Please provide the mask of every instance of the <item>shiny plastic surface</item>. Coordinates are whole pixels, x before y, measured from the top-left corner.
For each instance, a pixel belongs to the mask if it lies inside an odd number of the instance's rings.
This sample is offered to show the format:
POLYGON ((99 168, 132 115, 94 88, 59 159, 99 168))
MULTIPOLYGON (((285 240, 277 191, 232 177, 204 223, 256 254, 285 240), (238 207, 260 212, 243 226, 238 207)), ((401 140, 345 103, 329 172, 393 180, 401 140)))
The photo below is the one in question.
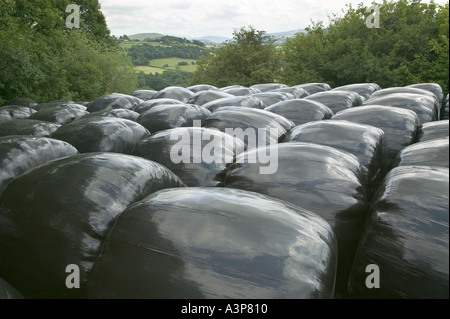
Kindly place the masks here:
POLYGON ((380 90, 380 86, 378 84, 374 83, 354 83, 333 88, 332 90, 339 91, 352 91, 357 93, 362 96, 365 100, 369 99, 372 94, 378 90, 380 90))
POLYGON ((0 272, 3 278, 28 298, 61 298, 82 297, 90 271, 101 250, 103 242, 118 215, 124 211, 129 205, 160 189, 184 186, 177 176, 160 164, 134 156, 111 153, 91 153, 74 155, 45 164, 18 177, 9 183, 0 198, 0 272), (72 264, 79 266, 80 282, 80 289, 67 289, 66 284, 67 273, 66 267, 72 264))
POLYGON ((0 194, 9 182, 13 179, 31 169, 55 159, 71 155, 78 154, 77 150, 67 142, 44 137, 20 136, 7 136, 5 137, 0 137, 0 194))
POLYGON ((310 94, 331 90, 331 88, 329 84, 325 83, 304 83, 302 84, 301 84, 293 86, 294 87, 298 87, 304 89, 310 94))
POLYGON ((228 107, 223 107, 212 113, 205 121, 204 127, 211 128, 215 128, 226 133, 226 129, 230 129, 234 131, 239 128, 244 132, 248 129, 255 136, 255 141, 252 141, 244 136, 243 142, 250 148, 268 145, 276 143, 282 139, 288 131, 295 126, 293 122, 277 114, 264 110, 249 108, 235 107, 232 106, 228 107))
MULTIPOLYGON (((449 170, 444 168, 404 166, 392 169, 387 176, 376 201, 371 209, 369 217, 357 251, 349 282, 350 295, 354 298, 376 298, 380 299, 395 298, 424 299, 449 298, 449 170), (379 288, 370 289, 366 286, 367 278, 371 273, 366 272, 367 265, 377 265, 379 269, 379 288)), ((372 284, 377 274, 373 274, 369 280, 372 284)))
POLYGON ((212 113, 209 110, 201 106, 189 104, 176 104, 172 105, 161 105, 155 106, 148 110, 140 114, 136 121, 153 133, 164 130, 179 127, 192 127, 194 124, 194 120, 200 121, 200 126, 204 123, 205 119, 212 113))
POLYGON ((316 213, 327 221, 331 226, 337 237, 338 245, 338 259, 336 288, 337 294, 345 294, 347 281, 356 248, 366 217, 366 196, 361 181, 361 166, 357 159, 354 155, 326 146, 309 143, 292 143, 279 144, 265 148, 260 148, 242 153, 236 157, 236 163, 230 165, 224 183, 225 187, 242 189, 252 191, 282 199, 316 213), (248 160, 255 156, 260 159, 261 154, 271 153, 277 151, 277 171, 273 174, 260 174, 260 167, 268 166, 258 161, 253 163, 248 160))
POLYGON ((328 90, 330 91, 320 92, 313 94, 308 95, 305 99, 312 100, 319 102, 326 105, 328 107, 335 113, 343 110, 362 105, 363 103, 363 98, 359 94, 352 91, 328 90))
POLYGON ((233 97, 234 95, 223 92, 219 90, 206 90, 204 91, 200 91, 194 94, 187 102, 189 104, 199 105, 203 105, 214 100, 227 97, 233 97))
POLYGON ((160 105, 162 105, 185 104, 180 101, 175 99, 169 98, 161 98, 157 99, 153 99, 145 101, 139 104, 133 108, 133 112, 134 111, 138 113, 142 113, 151 109, 152 107, 160 105))
POLYGON ((4 136, 15 135, 27 135, 43 137, 48 137, 62 125, 58 124, 39 120, 34 120, 26 118, 27 119, 18 119, 12 120, 5 122, 0 122, 0 137, 4 136))
POLYGON ((295 95, 293 96, 297 99, 303 98, 309 95, 309 91, 308 93, 305 89, 298 87, 284 87, 282 88, 274 89, 269 92, 273 92, 288 93, 295 95))
POLYGON ((441 120, 439 121, 429 122, 424 124, 419 127, 416 140, 419 142, 447 137, 449 136, 449 120, 441 120))
POLYGON ((54 107, 44 108, 32 114, 29 118, 30 119, 45 121, 54 123, 59 124, 66 124, 71 122, 89 113, 86 111, 86 107, 82 105, 74 104, 70 104, 64 107, 54 107))
POLYGON ((438 83, 415 83, 417 84, 412 84, 407 86, 407 87, 416 88, 427 90, 433 93, 436 97, 439 102, 441 102, 443 101, 445 96, 444 95, 442 88, 438 83))
POLYGON ((275 89, 283 88, 287 88, 288 87, 286 84, 278 83, 258 83, 260 84, 255 84, 250 86, 250 88, 259 90, 260 92, 264 92, 271 91, 275 89))
POLYGON ((203 104, 203 107, 207 108, 209 111, 213 112, 222 107, 229 106, 237 106, 253 108, 261 109, 265 109, 265 104, 259 99, 255 97, 251 96, 237 96, 233 97, 228 97, 222 98, 203 104))
POLYGON ((11 106, 6 106, 0 107, 0 122, 4 122, 16 119, 23 119, 27 118, 32 114, 36 112, 36 110, 32 109, 33 108, 23 106, 15 105, 9 105, 11 106))
POLYGON ((316 215, 303 209, 267 196, 240 190, 217 188, 180 188, 159 191, 130 207, 120 215, 105 243, 105 248, 96 263, 87 289, 89 298, 120 298, 195 299, 210 298, 233 299, 332 298, 336 263, 336 244, 335 237, 327 223, 316 215))
POLYGON ((101 111, 90 113, 82 117, 84 118, 98 116, 108 117, 121 118, 130 120, 135 121, 139 117, 139 113, 136 112, 132 110, 126 109, 122 109, 117 109, 109 110, 105 111, 101 111))
POLYGON ((281 101, 293 99, 296 97, 291 93, 283 92, 273 92, 269 91, 267 92, 255 93, 250 96, 252 96, 257 98, 263 102, 266 108, 272 105, 281 101))
POLYGON ((0 279, 0 300, 7 299, 24 299, 24 297, 13 287, 8 283, 1 278, 0 279))
POLYGON ((211 90, 220 90, 217 87, 209 84, 198 84, 191 86, 187 87, 187 89, 188 89, 195 93, 202 91, 211 90))
POLYGON ((158 93, 154 95, 152 99, 157 99, 166 98, 178 100, 183 103, 187 103, 187 102, 194 94, 194 92, 193 92, 188 89, 183 87, 174 86, 170 86, 158 91, 158 93))
POLYGON ((352 122, 370 125, 382 129, 387 143, 388 151, 389 166, 392 167, 392 162, 398 153, 402 149, 415 141, 419 125, 419 120, 417 114, 413 111, 405 109, 386 106, 374 105, 369 105, 367 106, 357 107, 338 112, 330 120, 344 120, 352 122))
POLYGON ((232 163, 236 155, 244 151, 244 143, 230 135, 216 130, 205 128, 198 128, 186 127, 163 131, 152 135, 136 144, 133 154, 147 159, 155 161, 165 166, 174 172, 188 186, 216 186, 223 182, 227 163, 232 163), (176 159, 174 162, 175 155, 170 153, 176 153, 176 159), (193 141, 194 137, 198 140, 193 141))
POLYGON ((252 94, 261 92, 261 91, 255 88, 243 87, 231 87, 229 88, 221 89, 221 91, 226 93, 231 94, 235 96, 244 96, 252 94))
POLYGON ((329 119, 335 114, 327 106, 319 102, 305 99, 295 99, 278 102, 264 109, 266 110, 282 116, 292 121, 296 126, 299 125, 314 121, 329 119))
POLYGON ((395 161, 395 166, 404 166, 408 165, 419 166, 433 166, 444 167, 449 168, 449 137, 445 137, 447 138, 436 139, 420 142, 411 145, 403 149, 398 155, 395 161))
POLYGON ((118 109, 116 108, 133 109, 137 105, 145 101, 130 95, 118 93, 111 93, 106 95, 102 96, 87 104, 87 112, 93 112, 105 110, 118 109))
POLYGON ((130 94, 131 95, 135 97, 139 98, 144 101, 152 99, 158 92, 159 91, 142 89, 143 90, 137 90, 130 94))
POLYGON ((76 147, 80 153, 95 152, 114 152, 127 154, 131 153, 136 143, 142 139, 149 136, 150 132, 140 124, 130 120, 119 118, 95 116, 93 117, 81 118, 70 123, 63 125, 51 135, 51 137, 65 141, 76 147))

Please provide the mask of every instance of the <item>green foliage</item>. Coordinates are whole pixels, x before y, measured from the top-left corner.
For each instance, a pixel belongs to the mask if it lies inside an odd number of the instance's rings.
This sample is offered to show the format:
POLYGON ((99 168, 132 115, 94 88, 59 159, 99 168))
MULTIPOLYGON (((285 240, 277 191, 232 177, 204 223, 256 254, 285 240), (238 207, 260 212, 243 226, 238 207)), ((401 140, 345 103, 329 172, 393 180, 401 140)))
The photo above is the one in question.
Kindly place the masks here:
POLYGON ((221 87, 234 84, 239 84, 249 86, 258 83, 272 82, 276 80, 276 76, 280 63, 280 57, 278 49, 273 45, 273 41, 262 31, 256 30, 252 27, 237 29, 233 34, 233 39, 208 56, 199 58, 198 67, 194 74, 194 78, 192 83, 206 83, 221 87))
POLYGON ((365 23, 370 12, 361 3, 357 9, 348 6, 343 18, 337 15, 331 16, 329 26, 325 27, 321 24, 315 24, 307 29, 307 33, 298 35, 294 38, 288 39, 283 47, 284 55, 283 71, 280 75, 281 81, 291 85, 308 82, 326 82, 333 87, 352 83, 367 82, 374 82, 383 87, 398 86, 421 82, 438 82, 448 93, 448 4, 440 7, 433 2, 423 3, 419 0, 410 0, 390 1, 384 0, 382 4, 378 4, 380 11, 380 28, 368 28, 365 23))
POLYGON ((149 74, 142 73, 141 71, 138 75, 138 89, 150 89, 159 91, 169 86, 176 86, 187 87, 192 79, 192 73, 183 71, 165 71, 161 73, 149 74))
POLYGON ((97 0, 90 0, 78 1, 80 8, 80 29, 66 29, 65 20, 68 15, 65 11, 66 6, 72 2, 68 0, 41 0, 33 1, 13 0, 5 1, 1 0, 0 5, 0 99, 5 100, 15 97, 26 97, 41 102, 59 99, 89 100, 106 92, 119 91, 123 92, 132 91, 136 86, 136 75, 130 61, 121 55, 115 46, 114 39, 110 36, 97 0))

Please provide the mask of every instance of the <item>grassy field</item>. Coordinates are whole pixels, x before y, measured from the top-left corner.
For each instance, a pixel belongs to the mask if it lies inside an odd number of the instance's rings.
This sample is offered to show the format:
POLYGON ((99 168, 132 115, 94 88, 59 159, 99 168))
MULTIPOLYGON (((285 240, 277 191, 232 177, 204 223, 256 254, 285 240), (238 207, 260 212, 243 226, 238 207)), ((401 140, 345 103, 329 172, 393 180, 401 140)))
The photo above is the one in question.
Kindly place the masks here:
POLYGON ((179 68, 179 70, 189 72, 194 72, 197 66, 196 64, 192 64, 192 62, 196 63, 197 60, 191 59, 183 59, 173 57, 175 58, 170 58, 158 59, 150 60, 150 66, 136 66, 136 69, 145 73, 161 73, 164 71, 176 70, 179 68), (184 61, 188 63, 188 65, 180 66, 177 64, 184 61))

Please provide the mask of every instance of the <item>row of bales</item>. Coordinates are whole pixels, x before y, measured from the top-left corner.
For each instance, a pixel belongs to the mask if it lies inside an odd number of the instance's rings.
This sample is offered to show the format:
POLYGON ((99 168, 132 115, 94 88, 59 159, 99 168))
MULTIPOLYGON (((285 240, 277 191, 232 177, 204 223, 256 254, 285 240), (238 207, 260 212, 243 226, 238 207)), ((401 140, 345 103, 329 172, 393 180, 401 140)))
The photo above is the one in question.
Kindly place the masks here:
POLYGON ((449 248, 448 220, 449 212, 449 98, 436 83, 422 83, 401 87, 380 88, 376 83, 357 83, 334 88, 325 83, 308 83, 292 86, 276 83, 264 83, 247 87, 236 85, 220 88, 205 83, 185 88, 173 86, 159 91, 139 90, 130 95, 115 93, 104 95, 90 102, 56 101, 41 104, 25 98, 12 99, 0 107, 0 298, 252 298, 448 298, 449 248))

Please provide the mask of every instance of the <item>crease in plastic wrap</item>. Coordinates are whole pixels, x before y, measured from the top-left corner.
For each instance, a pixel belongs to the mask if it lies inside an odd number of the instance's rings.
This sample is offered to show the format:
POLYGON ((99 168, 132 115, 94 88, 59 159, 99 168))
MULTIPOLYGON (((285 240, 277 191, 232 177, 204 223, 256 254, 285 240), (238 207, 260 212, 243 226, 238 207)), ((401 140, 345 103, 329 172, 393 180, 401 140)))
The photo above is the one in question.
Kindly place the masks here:
POLYGON ((449 299, 449 169, 423 166, 401 166, 390 171, 379 191, 378 197, 371 208, 367 224, 358 247, 349 282, 350 296, 354 298, 399 299, 449 299), (365 282, 369 275, 366 271, 367 265, 376 265, 378 269, 378 276, 379 288, 371 288, 376 281, 375 277, 369 280, 369 286, 365 282))
POLYGON ((293 122, 296 126, 310 122, 330 119, 334 115, 333 111, 324 104, 313 100, 301 99, 294 99, 290 100, 287 100, 276 103, 264 109, 266 110, 282 116, 293 122))
POLYGON ((134 96, 129 95, 120 93, 111 93, 102 96, 90 102, 86 106, 88 112, 92 113, 92 112, 108 110, 120 108, 125 109, 132 109, 136 106, 144 101, 134 96))
POLYGON ((161 189, 185 186, 175 174, 160 164, 134 156, 112 153, 91 153, 74 155, 42 165, 14 179, 7 185, 0 198, 0 275, 27 298, 83 298, 86 284, 92 267, 102 248, 103 243, 115 220, 128 206, 161 189), (79 266, 80 289, 69 289, 66 285, 66 279, 69 275, 66 271, 67 265, 75 265, 79 266))
POLYGON ((29 107, 16 105, 12 105, 10 106, 4 106, 0 107, 0 123, 12 120, 19 119, 26 119, 32 114, 36 112, 37 111, 29 107))
POLYGON ((420 126, 418 130, 416 138, 417 142, 421 142, 436 139, 444 138, 449 136, 449 120, 442 120, 438 121, 426 123, 420 126))
POLYGON ((395 166, 431 166, 444 167, 449 168, 449 137, 445 137, 447 138, 435 139, 416 143, 404 148, 398 155, 395 162, 395 166))
POLYGON ((64 107, 57 107, 59 106, 54 107, 44 108, 30 115, 29 119, 39 120, 44 121, 50 122, 58 124, 66 124, 71 122, 87 114, 90 114, 86 110, 85 106, 77 104, 69 104, 64 107))
POLYGON ((358 93, 351 91, 329 90, 322 92, 318 92, 307 96, 305 99, 309 100, 313 100, 324 104, 331 109, 334 114, 340 111, 354 107, 361 106, 365 100, 358 93))
POLYGON ((131 206, 119 216, 106 240, 104 249, 96 262, 87 286, 88 298, 129 299, 147 298, 164 299, 232 299, 333 298, 336 269, 336 239, 328 223, 315 214, 294 205, 257 193, 234 189, 189 187, 163 190, 149 196, 131 206))
POLYGON ((291 203, 313 212, 325 219, 331 226, 337 238, 338 246, 338 256, 336 286, 337 298, 345 297, 348 277, 356 248, 366 219, 367 200, 365 191, 361 181, 362 168, 357 158, 352 154, 327 146, 310 143, 291 142, 279 144, 267 147, 250 150, 238 155, 235 162, 229 166, 224 183, 224 187, 248 190, 274 197, 291 203), (268 153, 275 154, 276 163, 263 163, 252 158, 260 158, 268 153), (276 172, 272 174, 261 174, 261 168, 269 165, 276 165, 276 172))
POLYGON ((183 103, 187 103, 187 102, 194 94, 195 93, 186 88, 177 86, 169 86, 157 92, 152 98, 153 99, 157 99, 166 98, 178 100, 183 103))
POLYGON ((49 137, 62 125, 54 123, 45 121, 24 118, 26 119, 16 119, 5 122, 0 122, 0 137, 4 136, 17 135, 28 135, 42 137, 49 137))
POLYGON ((259 99, 255 97, 251 96, 236 96, 234 97, 228 97, 222 98, 203 104, 203 107, 207 108, 209 111, 213 112, 223 107, 230 106, 236 106, 247 107, 251 108, 264 109, 265 107, 264 103, 259 99))

